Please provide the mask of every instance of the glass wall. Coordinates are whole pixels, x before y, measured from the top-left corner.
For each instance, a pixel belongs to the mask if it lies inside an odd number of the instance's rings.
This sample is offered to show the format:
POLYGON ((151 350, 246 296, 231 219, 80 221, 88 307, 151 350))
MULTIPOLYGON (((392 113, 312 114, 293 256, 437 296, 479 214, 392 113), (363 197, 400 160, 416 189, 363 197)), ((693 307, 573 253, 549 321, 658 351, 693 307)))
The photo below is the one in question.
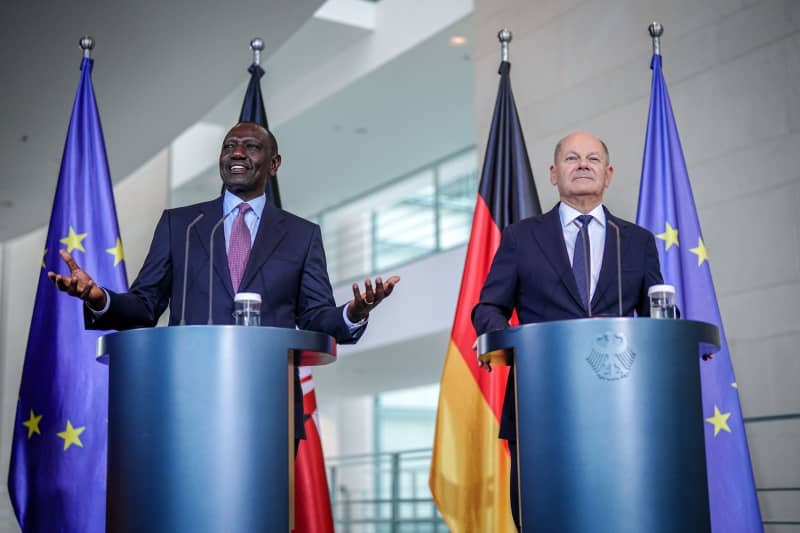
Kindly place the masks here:
POLYGON ((469 147, 395 180, 391 184, 319 213, 312 218, 321 224, 327 255, 328 268, 332 283, 336 284, 386 271, 391 268, 464 244, 468 240, 477 191, 477 155, 474 147, 469 147))

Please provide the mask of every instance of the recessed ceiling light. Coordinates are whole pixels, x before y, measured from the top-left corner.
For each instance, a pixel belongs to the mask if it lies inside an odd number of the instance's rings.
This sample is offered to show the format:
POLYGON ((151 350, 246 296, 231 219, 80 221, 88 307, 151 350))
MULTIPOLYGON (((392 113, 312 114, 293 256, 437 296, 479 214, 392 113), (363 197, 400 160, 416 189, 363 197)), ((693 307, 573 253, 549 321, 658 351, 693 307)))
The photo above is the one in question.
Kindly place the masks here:
POLYGON ((449 44, 456 47, 463 46, 467 43, 467 39, 465 36, 457 35, 453 35, 449 40, 449 44))

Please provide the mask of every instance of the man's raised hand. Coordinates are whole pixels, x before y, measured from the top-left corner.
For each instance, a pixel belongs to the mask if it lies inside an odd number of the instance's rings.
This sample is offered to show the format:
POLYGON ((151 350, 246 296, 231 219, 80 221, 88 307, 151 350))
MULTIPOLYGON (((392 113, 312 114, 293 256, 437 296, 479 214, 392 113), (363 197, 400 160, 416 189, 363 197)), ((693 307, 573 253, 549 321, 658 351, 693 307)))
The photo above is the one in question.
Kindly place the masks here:
POLYGON ((363 321, 368 317, 370 311, 376 307, 382 300, 389 296, 400 279, 399 276, 392 276, 384 282, 381 277, 376 277, 374 290, 371 280, 365 280, 365 288, 364 295, 361 294, 358 283, 353 283, 353 300, 348 304, 347 313, 348 318, 351 322, 356 323, 363 321))
POLYGON ((74 297, 76 297, 86 302, 89 307, 95 310, 100 310, 105 307, 106 299, 106 294, 92 279, 75 261, 73 257, 66 250, 62 249, 58 251, 62 259, 68 267, 70 271, 69 275, 61 275, 51 271, 48 272, 48 276, 56 285, 58 289, 74 297))

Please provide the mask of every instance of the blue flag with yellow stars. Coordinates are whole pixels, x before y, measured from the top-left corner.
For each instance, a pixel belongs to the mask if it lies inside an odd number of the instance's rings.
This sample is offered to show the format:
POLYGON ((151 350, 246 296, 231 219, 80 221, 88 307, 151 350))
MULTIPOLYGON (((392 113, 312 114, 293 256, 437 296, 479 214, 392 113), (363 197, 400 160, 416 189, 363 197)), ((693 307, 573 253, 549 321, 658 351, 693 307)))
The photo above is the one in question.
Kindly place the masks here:
POLYGON ((721 331, 721 349, 709 360, 700 363, 708 484, 712 530, 716 532, 754 532, 763 530, 737 387, 710 270, 710 256, 702 235, 684 158, 661 66, 661 55, 653 55, 651 66, 653 71, 651 97, 646 135, 637 217, 637 223, 655 233, 665 282, 676 287, 678 304, 684 318, 715 324, 721 331))
POLYGON ((40 274, 22 375, 15 421, 8 486, 12 504, 22 532, 64 532, 99 533, 105 531, 108 382, 108 367, 95 361, 97 332, 84 330, 82 301, 60 292, 47 276, 48 270, 68 273, 58 253, 59 248, 66 249, 99 284, 115 291, 127 291, 127 279, 102 131, 91 79, 93 60, 85 57, 81 65, 81 77, 71 116, 42 260, 38 266, 40 274))

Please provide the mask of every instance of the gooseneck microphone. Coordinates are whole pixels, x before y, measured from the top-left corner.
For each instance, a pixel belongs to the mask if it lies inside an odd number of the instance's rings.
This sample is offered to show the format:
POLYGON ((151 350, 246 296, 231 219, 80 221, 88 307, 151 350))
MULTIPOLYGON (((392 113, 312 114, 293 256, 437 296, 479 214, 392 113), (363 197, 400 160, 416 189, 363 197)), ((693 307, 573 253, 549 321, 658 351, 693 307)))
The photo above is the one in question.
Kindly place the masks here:
POLYGON ((214 225, 211 231, 209 243, 210 258, 209 263, 209 296, 208 319, 208 324, 211 325, 213 324, 212 314, 213 290, 214 254, 214 240, 215 234, 218 229, 224 222, 228 215, 226 214, 214 225))
POLYGON ((195 225, 204 217, 204 213, 200 213, 186 228, 185 239, 185 252, 184 259, 183 282, 181 305, 181 316, 180 325, 185 325, 185 308, 187 293, 187 286, 188 264, 190 241, 190 230, 195 225))
POLYGON ((617 224, 608 218, 607 219, 608 224, 614 228, 616 235, 616 258, 617 274, 618 296, 618 305, 619 317, 623 316, 622 294, 621 273, 621 262, 620 229, 617 224))

